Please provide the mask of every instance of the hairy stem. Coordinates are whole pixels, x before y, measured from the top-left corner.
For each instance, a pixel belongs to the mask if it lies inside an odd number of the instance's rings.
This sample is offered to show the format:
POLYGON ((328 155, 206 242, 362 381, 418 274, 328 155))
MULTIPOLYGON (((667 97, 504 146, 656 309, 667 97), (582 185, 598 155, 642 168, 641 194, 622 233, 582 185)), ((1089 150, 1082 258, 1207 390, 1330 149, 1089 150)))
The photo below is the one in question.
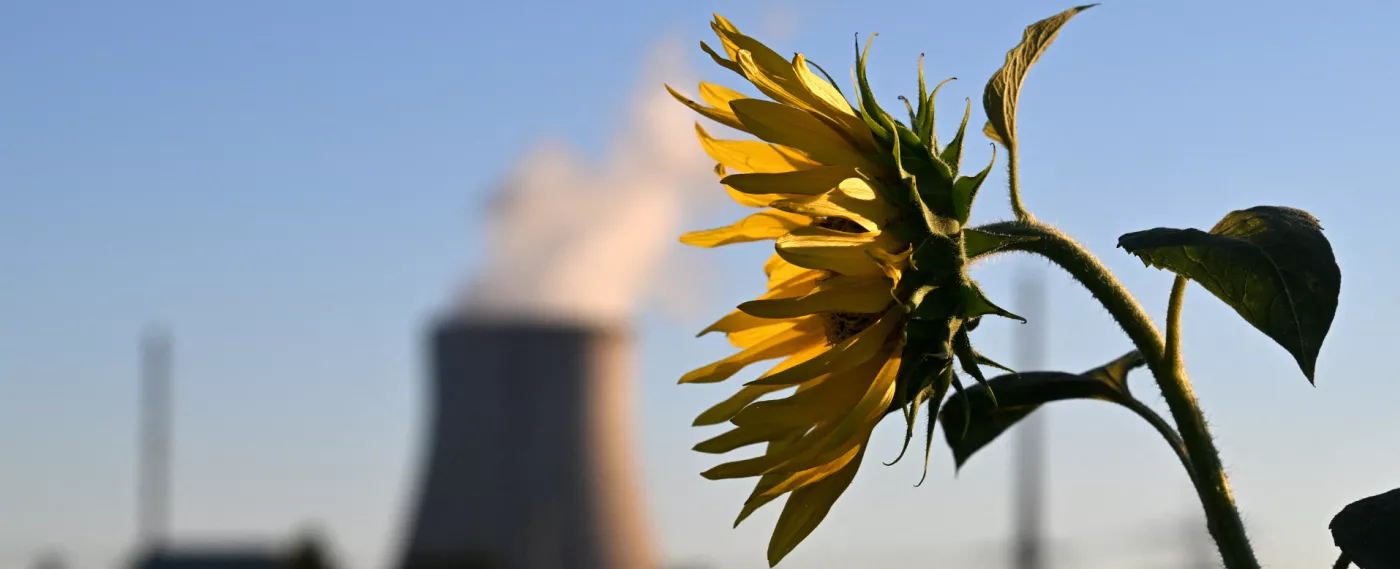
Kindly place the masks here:
POLYGON ((1236 506, 1218 453, 1186 373, 1180 350, 1181 322, 1187 279, 1178 275, 1174 281, 1169 302, 1167 320, 1167 340, 1163 360, 1166 375, 1159 375, 1157 379, 1197 468, 1197 491, 1207 512, 1211 532, 1216 540, 1227 567, 1258 568, 1259 564, 1253 555, 1243 523, 1236 506))
POLYGON ((1007 145, 1008 161, 1008 182, 1011 206, 1012 211, 1018 220, 1024 222, 1033 222, 1034 218, 1026 208, 1021 200, 1019 182, 1019 166, 1015 144, 1007 145))
POLYGON ((1342 553, 1333 566, 1333 569, 1347 569, 1351 565, 1351 561, 1349 557, 1346 553, 1342 553))
POLYGON ((1174 371, 1184 377, 1184 365, 1181 354, 1181 317, 1184 301, 1184 295, 1188 282, 1186 277, 1177 275, 1174 280, 1169 299, 1166 328, 1166 342, 1164 354, 1164 363, 1174 371))
POLYGON ((1180 361, 1179 339, 1181 306, 1186 283, 1179 277, 1174 287, 1168 321, 1168 345, 1139 304, 1114 276, 1090 253, 1070 238, 1052 227, 1029 219, 987 225, 981 228, 991 232, 1035 238, 1010 245, 1006 249, 1039 254, 1059 265, 1091 292, 1110 313, 1143 355, 1170 409, 1190 460, 1185 462, 1206 515, 1209 529, 1228 569, 1258 569, 1259 565, 1250 547, 1243 523, 1236 507, 1220 460, 1202 413, 1180 361))

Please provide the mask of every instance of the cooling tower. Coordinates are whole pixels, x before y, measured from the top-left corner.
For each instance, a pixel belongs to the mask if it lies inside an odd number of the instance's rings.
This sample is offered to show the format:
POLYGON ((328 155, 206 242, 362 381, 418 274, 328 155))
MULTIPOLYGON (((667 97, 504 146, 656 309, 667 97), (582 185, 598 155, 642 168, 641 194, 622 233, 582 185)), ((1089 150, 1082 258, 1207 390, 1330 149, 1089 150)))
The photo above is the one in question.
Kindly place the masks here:
POLYGON ((583 324, 551 324, 458 316, 439 323, 432 332, 431 356, 432 395, 427 450, 400 569, 653 569, 638 486, 632 463, 630 349, 625 329, 583 324))

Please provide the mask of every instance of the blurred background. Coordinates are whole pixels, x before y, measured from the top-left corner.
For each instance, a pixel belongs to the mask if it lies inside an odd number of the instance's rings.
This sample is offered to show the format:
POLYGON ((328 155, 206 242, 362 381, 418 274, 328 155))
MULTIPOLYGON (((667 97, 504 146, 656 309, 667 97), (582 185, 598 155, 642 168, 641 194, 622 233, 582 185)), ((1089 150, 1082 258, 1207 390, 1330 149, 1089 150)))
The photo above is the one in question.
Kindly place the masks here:
MULTIPOLYGON (((800 51, 841 78, 852 61, 852 34, 877 32, 869 71, 881 101, 916 92, 915 64, 923 52, 930 78, 960 77, 941 91, 945 118, 980 91, 1026 25, 1070 6, 1051 2, 357 2, 0 2, 0 563, 0 567, 124 568, 140 565, 246 567, 286 558, 358 569, 399 568, 445 531, 515 531, 486 506, 431 513, 431 504, 470 504, 478 466, 492 463, 513 500, 553 492, 608 513, 653 568, 761 568, 777 506, 730 528, 752 481, 707 482, 697 474, 719 461, 689 448, 715 431, 690 427, 691 417, 729 394, 732 384, 675 386, 680 374, 730 353, 725 340, 693 333, 764 287, 760 267, 772 244, 687 251, 675 236, 738 219, 694 140, 694 116, 664 94, 663 81, 692 96, 699 80, 739 85, 697 48, 715 11, 784 54, 800 51), (521 370, 473 371, 469 363, 515 359, 558 363, 578 408, 515 405, 564 393, 521 370), (517 355, 495 335, 553 334, 555 347, 517 355), (568 485, 578 465, 609 465, 607 485, 568 485), (530 440, 525 459, 483 452, 487 440, 530 440), (582 423, 598 426, 595 438, 556 438, 582 423), (485 431, 446 417, 484 417, 485 431), (476 381, 511 389, 449 388, 476 381)), ((1347 503, 1400 485, 1399 388, 1388 356, 1399 311, 1391 230, 1400 197, 1392 176, 1400 71, 1392 36, 1400 5, 1380 0, 1191 2, 1111 2, 1078 16, 1028 77, 1019 117, 1026 204, 1088 245, 1159 318, 1172 280, 1113 247, 1119 234, 1155 226, 1208 227, 1229 210, 1263 204, 1303 207, 1321 219, 1345 276, 1339 309, 1311 387, 1286 353, 1197 286, 1187 294, 1185 355, 1263 564, 1276 569, 1327 567, 1336 555, 1326 523, 1347 503)), ((869 567, 1030 567, 1012 554, 1030 526, 1042 568, 1212 567, 1198 504, 1179 464, 1148 426, 1110 404, 1065 401, 1037 413, 1040 436, 997 441, 955 474, 950 454, 936 443, 928 481, 919 488, 920 460, 867 465, 821 527, 780 566, 798 569, 869 567)), ((989 320, 978 329, 979 347, 994 357, 1081 372, 1131 348, 1090 296, 1040 260, 1006 257, 980 266, 973 275, 999 301, 1043 314, 1030 326, 989 320)), ((974 223, 1008 217, 1000 167, 974 211, 974 223)), ((883 462, 898 454, 903 425, 892 419, 876 430, 871 452, 883 462)), ((1165 410, 1145 372, 1133 381, 1138 396, 1165 410)), ((582 542, 606 543, 613 526, 599 523, 582 542)), ((991 148, 969 144, 968 164, 985 163, 991 148)))

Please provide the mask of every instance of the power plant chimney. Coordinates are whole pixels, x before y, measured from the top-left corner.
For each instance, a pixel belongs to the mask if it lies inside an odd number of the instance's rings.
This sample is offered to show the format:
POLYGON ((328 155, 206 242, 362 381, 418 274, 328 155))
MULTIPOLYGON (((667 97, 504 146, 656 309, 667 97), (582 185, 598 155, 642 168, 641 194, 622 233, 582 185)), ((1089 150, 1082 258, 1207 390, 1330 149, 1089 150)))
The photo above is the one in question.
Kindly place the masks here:
MULTIPOLYGON (((1013 556, 1015 569, 1046 569, 1043 522, 1045 474, 1044 459, 1044 411, 1025 416, 1016 430, 1016 445, 1013 476, 1015 481, 1014 506, 1015 531, 1013 556)), ((1029 321, 1018 328, 1014 366, 1017 370, 1030 371, 1044 369, 1046 321, 1044 275, 1037 271, 1026 270, 1021 276, 1018 283, 1016 304, 1018 312, 1029 321)))
POLYGON ((141 377, 137 507, 138 542, 143 549, 160 549, 164 544, 168 532, 170 475, 171 391, 172 348, 169 333, 162 328, 156 327, 147 332, 141 343, 140 358, 140 373, 141 377))
POLYGON ((400 569, 653 569, 642 513, 641 492, 632 465, 630 340, 623 328, 587 323, 550 323, 514 317, 488 318, 458 315, 441 322, 432 330, 431 353, 432 392, 427 451, 400 569))

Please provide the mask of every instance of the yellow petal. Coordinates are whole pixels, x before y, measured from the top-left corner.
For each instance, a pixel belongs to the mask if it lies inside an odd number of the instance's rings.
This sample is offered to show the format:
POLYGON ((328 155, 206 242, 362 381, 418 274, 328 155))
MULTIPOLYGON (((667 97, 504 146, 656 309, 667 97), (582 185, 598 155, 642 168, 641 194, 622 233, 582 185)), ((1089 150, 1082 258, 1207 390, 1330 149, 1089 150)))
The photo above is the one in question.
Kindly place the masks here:
POLYGON ((877 147, 868 126, 853 111, 849 103, 836 87, 824 79, 812 73, 803 54, 797 54, 792 63, 798 81, 807 94, 806 98, 814 103, 817 111, 833 123, 860 148, 868 152, 875 151, 877 147))
MULTIPOLYGON (((719 424, 728 421, 742 409, 764 395, 790 387, 791 386, 744 386, 734 395, 722 402, 713 406, 700 414, 693 422, 693 426, 703 426, 719 424)), ((802 354, 796 354, 787 358, 791 360, 800 356, 802 354)))
POLYGON ((797 321, 781 319, 762 319, 768 323, 743 330, 728 333, 727 338, 734 347, 744 349, 752 347, 775 335, 791 329, 797 325, 797 321))
POLYGON ((817 112, 866 150, 874 150, 875 146, 868 128, 860 118, 855 115, 849 104, 834 86, 811 73, 804 58, 799 56, 790 62, 762 43, 739 32, 730 21, 719 18, 711 25, 723 45, 729 60, 721 61, 716 54, 712 54, 720 64, 742 75, 757 87, 760 92, 778 102, 817 112), (746 65, 742 60, 746 58, 750 61, 746 65))
POLYGON ((907 268, 908 262, 912 255, 912 247, 908 247, 902 252, 897 254, 888 252, 880 249, 873 249, 869 251, 872 257, 880 264, 882 271, 888 279, 892 281, 893 285, 897 286, 902 276, 902 272, 907 268))
MULTIPOLYGON (((795 273, 781 281, 773 284, 770 289, 757 299, 766 299, 803 296, 814 290, 818 281, 826 275, 821 271, 804 270, 795 273)), ((711 332, 718 332, 732 334, 789 321, 760 318, 736 310, 702 330, 697 336, 702 336, 711 332)))
POLYGON ((720 464, 701 473, 704 478, 711 480, 718 480, 759 476, 773 466, 782 462, 787 457, 781 453, 775 454, 771 452, 756 457, 720 464))
POLYGON ((745 173, 777 173, 808 169, 820 165, 792 149, 757 141, 713 139, 697 122, 696 128, 702 147, 710 157, 724 166, 745 173))
MULTIPOLYGON (((760 318, 753 322, 743 322, 743 327, 727 331, 727 337, 731 344, 739 348, 749 348, 771 336, 785 331, 799 325, 807 324, 806 329, 811 331, 813 344, 825 344, 825 335, 815 319, 820 317, 813 316, 788 319, 776 319, 760 318)), ((803 296, 811 292, 822 275, 818 271, 801 274, 762 295, 759 299, 773 299, 803 296)))
POLYGON ((886 311, 873 325, 836 345, 820 355, 786 370, 750 382, 751 385, 794 385, 822 375, 839 373, 869 361, 876 356, 894 331, 898 329, 903 322, 904 318, 902 307, 896 306, 886 311))
MULTIPOLYGON (((767 377, 784 371, 809 360, 827 351, 831 347, 824 342, 812 345, 794 354, 771 368, 759 377, 767 377)), ((804 391, 812 386, 806 382, 799 386, 799 391, 804 391)))
POLYGON ((751 215, 729 226, 714 229, 690 232, 681 236, 680 241, 684 244, 701 247, 713 247, 735 243, 748 242, 770 239, 776 239, 799 227, 809 226, 812 220, 807 216, 774 210, 766 210, 751 215))
MULTIPOLYGON (((726 39, 721 31, 738 34, 738 29, 731 21, 716 13, 713 16, 712 29, 714 29, 722 41, 726 39)), ((731 58, 734 57, 735 51, 726 50, 731 58)))
POLYGON ((824 166, 805 170, 780 173, 765 173, 735 174, 724 177, 720 182, 746 194, 785 194, 809 196, 821 195, 839 187, 846 179, 854 179, 860 174, 851 166, 824 166))
POLYGON ((680 379, 679 383, 711 383, 725 380, 749 365, 761 361, 778 358, 796 353, 810 346, 814 337, 811 325, 800 325, 774 335, 742 351, 718 361, 687 373, 680 379))
POLYGON ((849 486, 859 468, 864 452, 863 446, 852 461, 836 473, 816 483, 794 491, 787 501, 776 526, 768 548, 768 558, 770 565, 776 565, 814 530, 825 517, 834 503, 849 486))
MULTIPOLYGON (((731 397, 713 406, 700 414, 693 422, 693 426, 702 426, 718 424, 730 420, 745 407, 764 395, 792 387, 783 385, 752 385, 743 387, 731 397)), ((810 346, 788 357, 764 373, 762 377, 783 371, 812 358, 830 348, 824 342, 810 346)), ((804 390, 809 384, 801 384, 798 390, 804 390)))
POLYGON ((668 85, 666 85, 667 91, 676 99, 680 102, 703 116, 726 126, 744 131, 744 126, 737 118, 729 108, 727 104, 723 107, 715 108, 708 107, 701 105, 682 95, 668 85))
POLYGON ((701 336, 713 332, 720 332, 726 334, 773 324, 773 319, 758 318, 736 310, 723 317, 701 331, 697 336, 701 336))
POLYGON ((735 100, 750 98, 739 92, 720 85, 705 82, 701 82, 699 89, 700 97, 707 103, 715 108, 731 112, 730 103, 735 100))
POLYGON ((815 102, 809 97, 804 99, 805 90, 799 81, 790 63, 775 51, 758 41, 741 33, 728 22, 721 24, 717 21, 712 27, 721 41, 730 61, 738 64, 739 72, 759 89, 765 95, 777 101, 800 106, 811 106, 815 102), (741 61, 745 53, 750 60, 749 68, 745 70, 741 61))
MULTIPOLYGON (((876 167, 866 154, 811 112, 795 107, 757 99, 742 99, 731 102, 731 107, 739 121, 744 125, 745 130, 766 141, 799 150, 821 164, 851 166, 876 171, 876 167)), ((748 60, 741 55, 741 65, 748 60)))
POLYGON ((783 440, 791 435, 796 430, 788 427, 766 425, 754 427, 737 427, 694 445, 693 450, 704 453, 715 454, 724 453, 753 444, 783 440))
POLYGON ((769 206, 779 210, 811 217, 839 217, 855 222, 867 231, 873 232, 887 226, 900 213, 895 207, 882 199, 878 199, 872 192, 866 193, 870 188, 861 180, 853 178, 842 182, 839 187, 820 196, 793 198, 773 201, 769 206))
MULTIPOLYGON (((723 186, 728 194, 735 202, 748 207, 766 207, 774 201, 781 199, 785 196, 775 194, 771 195, 751 195, 739 192, 729 185, 723 186)), ((716 164, 715 169, 716 174, 720 177, 722 183, 723 179, 727 177, 727 170, 723 164, 716 164)))
POLYGON ((884 311, 894 300, 891 291, 891 282, 883 277, 865 277, 837 276, 818 283, 813 291, 801 297, 754 300, 740 304, 738 308, 745 313, 762 318, 793 318, 806 315, 830 312, 875 313, 884 311))
POLYGON ((875 374, 866 376, 866 388, 859 400, 839 421, 798 441, 791 450, 798 451, 790 459, 774 467, 771 472, 801 472, 835 460, 868 441, 871 432, 883 417, 893 399, 896 388, 896 379, 900 364, 899 345, 876 357, 884 361, 875 374))
POLYGON ((702 50, 709 55, 715 63, 743 77, 743 72, 736 63, 724 56, 720 56, 707 44, 701 40, 700 45, 702 50))
POLYGON ((767 490, 778 484, 791 475, 781 474, 770 474, 762 476, 743 506, 734 523, 735 528, 754 512, 761 507, 772 501, 777 496, 763 495, 767 490))
POLYGON ((877 249, 888 250, 897 248, 898 240, 891 235, 873 232, 861 233, 849 233, 818 227, 800 227, 777 239, 776 245, 777 253, 792 264, 811 269, 827 270, 846 275, 874 275, 883 273, 880 265, 870 253, 877 249))
POLYGON ((841 454, 837 456, 832 460, 817 464, 803 470, 792 472, 771 472, 782 476, 781 480, 764 491, 759 498, 775 498, 780 495, 820 481, 837 472, 845 466, 859 454, 868 438, 868 431, 866 438, 859 444, 844 448, 841 454))
MULTIPOLYGON (((824 79, 811 72, 803 54, 796 54, 792 62, 795 76, 804 89, 814 97, 814 101, 819 103, 824 114, 846 115, 861 123, 849 103, 836 87, 824 79)), ((868 127, 860 129, 868 134, 868 127)))
POLYGON ((733 200, 741 205, 752 207, 767 207, 774 201, 782 199, 782 195, 751 195, 739 192, 731 186, 725 185, 725 189, 728 194, 733 200))
POLYGON ((818 427, 797 442, 804 448, 794 450, 801 451, 814 444, 811 439, 821 439, 856 407, 885 362, 881 359, 872 359, 852 368, 831 373, 818 381, 812 382, 812 387, 782 398, 755 402, 736 414, 732 421, 738 427, 756 427, 768 425, 807 429, 818 427))
MULTIPOLYGON (((764 272, 768 279, 767 288, 771 289, 787 280, 792 278, 799 274, 814 270, 799 267, 788 262, 775 253, 765 262, 764 268, 764 272)), ((814 272, 825 275, 825 271, 814 271, 814 272)))
MULTIPOLYGON (((837 461, 804 472, 794 473, 766 474, 762 476, 742 508, 741 512, 735 522, 735 527, 762 506, 772 501, 784 493, 803 486, 815 483, 838 471, 849 463, 859 451, 851 453, 845 460, 837 461)), ((770 443, 771 446, 782 443, 770 443)))

